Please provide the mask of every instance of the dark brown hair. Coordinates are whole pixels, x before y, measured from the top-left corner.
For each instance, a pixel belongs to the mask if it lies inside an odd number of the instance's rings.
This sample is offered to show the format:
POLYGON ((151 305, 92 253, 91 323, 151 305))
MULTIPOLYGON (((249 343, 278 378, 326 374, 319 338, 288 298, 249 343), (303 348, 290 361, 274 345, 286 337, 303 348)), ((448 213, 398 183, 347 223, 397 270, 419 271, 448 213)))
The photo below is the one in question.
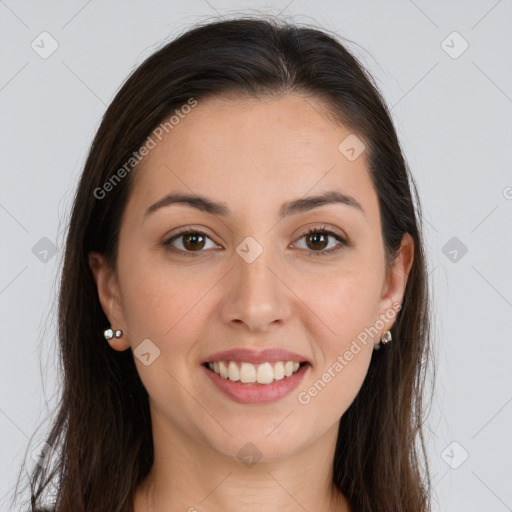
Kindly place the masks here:
POLYGON ((430 360, 430 308, 424 247, 420 229, 420 202, 387 108, 371 76, 336 36, 315 28, 288 23, 269 17, 246 17, 198 24, 151 55, 130 75, 106 111, 90 149, 76 193, 67 236, 60 288, 58 326, 63 385, 59 408, 46 442, 56 450, 57 458, 37 467, 30 475, 30 511, 41 510, 41 498, 52 480, 57 500, 50 510, 61 512, 131 512, 134 493, 149 472, 154 458, 148 395, 138 375, 131 350, 114 352, 101 336, 109 323, 100 305, 97 289, 87 259, 91 250, 103 253, 115 269, 120 222, 133 180, 131 171, 111 188, 106 199, 98 198, 98 192, 141 146, 160 123, 188 101, 233 93, 248 97, 297 93, 322 100, 331 115, 365 141, 368 167, 378 198, 387 268, 391 266, 405 232, 411 235, 415 244, 414 259, 406 288, 402 307, 392 328, 393 341, 373 354, 368 373, 359 393, 341 419, 333 464, 333 483, 347 497, 353 512, 424 512, 430 509, 430 481, 423 433, 425 380, 430 360))

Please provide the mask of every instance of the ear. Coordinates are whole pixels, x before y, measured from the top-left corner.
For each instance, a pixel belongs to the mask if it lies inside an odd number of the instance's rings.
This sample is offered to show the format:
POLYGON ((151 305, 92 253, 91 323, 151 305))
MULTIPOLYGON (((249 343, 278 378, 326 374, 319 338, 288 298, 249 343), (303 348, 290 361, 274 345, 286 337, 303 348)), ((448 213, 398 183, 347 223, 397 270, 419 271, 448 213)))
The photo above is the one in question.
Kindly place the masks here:
MULTIPOLYGON (((396 308, 397 304, 402 304, 409 273, 411 269, 414 257, 414 241, 409 233, 405 233, 402 238, 401 245, 398 252, 393 266, 387 276, 382 290, 381 303, 379 311, 382 316, 391 310, 398 312, 396 308)), ((386 324, 383 330, 390 330, 395 321, 396 313, 391 320, 386 320, 386 324)))
POLYGON ((100 302, 103 310, 108 319, 113 330, 122 329, 124 334, 121 338, 113 338, 107 341, 114 350, 122 351, 128 349, 130 346, 126 330, 126 323, 121 301, 119 285, 116 273, 108 264, 105 258, 102 254, 95 252, 89 252, 89 265, 92 271, 97 288, 100 302))

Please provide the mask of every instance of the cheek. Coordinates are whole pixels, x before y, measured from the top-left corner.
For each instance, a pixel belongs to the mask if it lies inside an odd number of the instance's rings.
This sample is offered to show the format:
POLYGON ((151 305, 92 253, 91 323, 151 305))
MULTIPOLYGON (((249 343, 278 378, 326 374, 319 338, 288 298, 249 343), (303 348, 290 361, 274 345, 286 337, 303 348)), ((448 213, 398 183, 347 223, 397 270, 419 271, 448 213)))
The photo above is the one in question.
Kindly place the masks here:
POLYGON ((141 379, 152 399, 160 409, 167 410, 170 395, 182 410, 195 405, 188 404, 189 396, 183 393, 182 385, 187 389, 192 389, 193 385, 191 378, 199 369, 192 366, 197 361, 194 344, 200 337, 204 321, 205 294, 219 280, 200 276, 193 272, 176 271, 169 266, 165 268, 153 264, 147 266, 142 264, 125 266, 125 286, 123 290, 123 306, 135 362, 141 379), (148 339, 153 343, 148 345, 158 356, 147 367, 138 356, 137 348, 142 341, 148 339))
POLYGON ((328 300, 322 302, 321 314, 322 322, 317 324, 315 339, 316 348, 315 353, 316 365, 313 369, 311 376, 298 392, 298 402, 315 416, 319 411, 326 422, 334 422, 342 416, 356 397, 365 379, 373 352, 374 342, 371 333, 366 331, 375 321, 376 305, 373 295, 354 282, 341 280, 337 283, 342 287, 332 290, 328 300))
POLYGON ((309 318, 309 330, 313 333, 316 346, 315 358, 317 363, 312 376, 299 392, 298 401, 306 408, 311 404, 326 414, 332 422, 344 413, 355 398, 361 387, 367 373, 373 351, 375 334, 371 329, 378 317, 378 307, 381 287, 378 272, 362 266, 350 271, 346 269, 338 272, 327 274, 323 278, 310 281, 301 293, 306 297, 309 315, 304 308, 304 318, 309 318))
POLYGON ((183 346, 187 339, 194 339, 195 329, 200 324, 192 319, 201 311, 201 302, 208 290, 215 286, 218 279, 214 279, 210 276, 200 276, 198 272, 176 267, 159 262, 139 260, 138 265, 135 258, 119 266, 120 281, 124 283, 123 292, 123 307, 132 345, 136 345, 145 338, 152 339, 163 351, 172 339, 173 350, 180 350, 180 339, 183 346))
POLYGON ((367 265, 358 267, 345 267, 327 272, 320 278, 308 279, 301 288, 300 294, 315 315, 308 315, 313 319, 322 320, 323 325, 322 332, 326 334, 327 350, 341 350, 362 331, 374 324, 377 317, 381 288, 381 277, 378 270, 367 265))

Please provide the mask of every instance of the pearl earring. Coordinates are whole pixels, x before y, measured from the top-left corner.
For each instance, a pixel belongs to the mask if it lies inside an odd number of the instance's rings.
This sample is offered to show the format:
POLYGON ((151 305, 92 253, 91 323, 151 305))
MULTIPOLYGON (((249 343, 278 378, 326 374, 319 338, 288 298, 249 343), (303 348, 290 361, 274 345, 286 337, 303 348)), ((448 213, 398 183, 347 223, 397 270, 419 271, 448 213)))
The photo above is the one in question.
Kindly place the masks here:
POLYGON ((381 346, 386 344, 393 339, 390 331, 388 330, 382 333, 381 339, 381 343, 380 343, 375 346, 374 345, 374 350, 378 350, 382 347, 381 346))
POLYGON ((109 328, 104 331, 104 336, 107 341, 115 337, 116 338, 120 338, 124 332, 120 329, 114 331, 113 329, 109 328))
POLYGON ((381 340, 382 344, 385 344, 392 340, 392 336, 390 331, 388 330, 383 332, 381 340))

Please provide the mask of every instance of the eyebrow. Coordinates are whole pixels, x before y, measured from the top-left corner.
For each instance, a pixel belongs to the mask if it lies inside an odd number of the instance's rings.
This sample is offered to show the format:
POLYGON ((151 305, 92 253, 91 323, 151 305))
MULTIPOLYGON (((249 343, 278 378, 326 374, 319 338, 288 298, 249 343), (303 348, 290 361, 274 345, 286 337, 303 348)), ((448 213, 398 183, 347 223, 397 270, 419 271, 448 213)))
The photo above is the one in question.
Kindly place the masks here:
MULTIPOLYGON (((281 207, 279 213, 280 218, 305 212, 324 205, 331 204, 344 204, 359 210, 364 216, 365 212, 360 203, 353 197, 337 191, 329 191, 319 195, 305 197, 284 203, 281 207)), ((216 202, 206 197, 192 194, 170 193, 146 209, 145 217, 162 208, 175 204, 184 204, 203 212, 224 217, 230 216, 231 212, 225 203, 216 202)))

